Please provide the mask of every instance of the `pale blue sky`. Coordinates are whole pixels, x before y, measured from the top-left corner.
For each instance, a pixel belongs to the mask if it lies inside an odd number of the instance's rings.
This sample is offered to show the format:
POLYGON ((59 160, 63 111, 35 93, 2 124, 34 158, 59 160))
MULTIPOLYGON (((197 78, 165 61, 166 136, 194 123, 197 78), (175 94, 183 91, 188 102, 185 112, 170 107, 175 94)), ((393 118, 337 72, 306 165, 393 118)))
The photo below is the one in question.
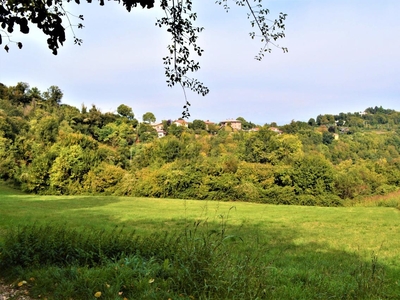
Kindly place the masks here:
MULTIPOLYGON (((199 12, 197 25, 206 27, 198 42, 206 51, 201 59, 202 69, 194 75, 210 87, 210 94, 204 97, 188 92, 188 99, 192 103, 190 120, 197 119, 210 120, 215 122, 240 116, 257 124, 277 122, 280 126, 294 120, 307 121, 319 114, 360 111, 371 106, 382 106, 400 111, 400 19, 400 0, 286 0, 264 1, 264 6, 271 9, 271 18, 277 16, 280 11, 288 14, 286 36, 279 44, 289 48, 289 53, 283 54, 281 50, 275 49, 260 62, 253 60, 261 45, 249 37, 250 26, 245 9, 232 6, 232 11, 227 13, 212 0, 196 0, 193 8, 199 12)), ((157 9, 147 10, 137 9, 129 13, 116 3, 106 2, 105 8, 95 4, 71 5, 71 11, 85 16, 84 29, 75 31, 84 41, 82 46, 74 46, 71 35, 57 56, 53 56, 46 46, 46 38, 34 31, 28 37, 14 34, 13 39, 22 41, 24 45, 22 51, 11 45, 10 53, 0 50, 0 82, 11 86, 22 80, 44 91, 51 85, 58 85, 64 92, 63 102, 79 107, 83 103, 88 106, 94 104, 104 112, 115 111, 119 104, 131 105, 138 120, 147 111, 153 112, 158 120, 179 118, 181 114, 184 100, 181 88, 168 88, 165 82, 162 58, 167 53, 168 35, 154 25, 157 17, 163 14, 157 9)))

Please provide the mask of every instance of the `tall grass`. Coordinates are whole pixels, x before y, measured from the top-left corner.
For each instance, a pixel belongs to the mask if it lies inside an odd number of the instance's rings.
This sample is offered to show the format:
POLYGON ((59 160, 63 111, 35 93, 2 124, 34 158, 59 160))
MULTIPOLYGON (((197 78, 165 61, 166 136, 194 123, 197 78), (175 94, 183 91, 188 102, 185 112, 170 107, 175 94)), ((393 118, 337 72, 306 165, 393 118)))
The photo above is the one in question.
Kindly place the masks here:
POLYGON ((30 278, 31 291, 34 296, 47 295, 56 299, 89 299, 98 291, 107 299, 114 299, 121 295, 133 299, 156 299, 180 297, 216 299, 252 298, 260 292, 261 285, 254 273, 262 274, 261 265, 255 258, 240 259, 237 253, 231 252, 230 248, 235 246, 236 237, 225 233, 225 223, 221 222, 221 228, 211 228, 206 221, 197 221, 179 234, 154 234, 144 237, 137 236, 135 233, 116 230, 109 232, 88 232, 73 230, 53 224, 26 226, 11 231, 6 235, 0 258, 0 266, 1 274, 10 278, 30 278))
POLYGON ((400 210, 400 191, 396 191, 385 195, 376 195, 356 200, 349 200, 345 202, 346 207, 347 206, 355 206, 372 207, 376 206, 381 207, 391 207, 396 208, 400 210))
POLYGON ((0 258, 1 274, 27 284, 33 297, 45 296, 51 299, 92 299, 100 294, 102 299, 218 299, 373 299, 377 297, 390 297, 393 291, 387 290, 384 266, 379 263, 376 256, 369 262, 359 262, 355 256, 346 257, 347 266, 330 268, 328 264, 334 260, 322 261, 324 273, 318 274, 312 270, 318 261, 312 261, 319 256, 309 257, 301 269, 296 257, 292 257, 293 264, 286 267, 280 264, 291 262, 278 260, 280 255, 285 255, 285 249, 278 255, 265 255, 258 247, 262 246, 253 240, 248 252, 237 251, 243 241, 235 236, 226 234, 226 227, 213 228, 206 222, 199 221, 177 234, 157 234, 144 238, 119 230, 109 232, 91 233, 79 232, 51 224, 43 226, 26 226, 7 234, 0 258))

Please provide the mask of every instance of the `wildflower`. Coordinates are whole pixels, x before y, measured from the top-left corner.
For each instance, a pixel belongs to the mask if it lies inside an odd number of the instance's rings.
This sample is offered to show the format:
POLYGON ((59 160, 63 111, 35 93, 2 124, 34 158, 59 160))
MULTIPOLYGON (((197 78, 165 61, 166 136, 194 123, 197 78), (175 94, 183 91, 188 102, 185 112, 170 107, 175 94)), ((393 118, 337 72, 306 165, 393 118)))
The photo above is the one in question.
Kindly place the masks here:
POLYGON ((149 282, 150 284, 154 282, 156 280, 152 278, 149 280, 149 282))
POLYGON ((102 296, 100 295, 103 294, 99 291, 95 293, 94 296, 94 297, 98 298, 102 296))

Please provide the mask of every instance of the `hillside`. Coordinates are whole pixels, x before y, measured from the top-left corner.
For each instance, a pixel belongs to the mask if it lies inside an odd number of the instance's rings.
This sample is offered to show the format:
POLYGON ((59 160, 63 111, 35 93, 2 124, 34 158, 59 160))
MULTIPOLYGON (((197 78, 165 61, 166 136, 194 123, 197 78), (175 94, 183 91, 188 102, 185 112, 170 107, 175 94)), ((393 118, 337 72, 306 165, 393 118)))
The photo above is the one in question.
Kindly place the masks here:
POLYGON ((26 192, 42 194, 98 194, 209 200, 246 201, 266 203, 334 206, 342 205, 344 201, 357 201, 367 196, 384 194, 398 190, 400 179, 400 112, 380 107, 368 108, 363 112, 318 115, 307 122, 294 121, 284 126, 273 124, 258 125, 239 117, 235 120, 226 120, 217 125, 200 119, 189 122, 181 120, 165 120, 155 124, 155 116, 150 112, 143 116, 143 123, 135 118, 132 108, 121 103, 116 113, 103 113, 94 105, 90 108, 83 106, 79 109, 62 103, 62 91, 54 85, 44 92, 23 83, 8 87, 0 84, 0 179, 26 192))

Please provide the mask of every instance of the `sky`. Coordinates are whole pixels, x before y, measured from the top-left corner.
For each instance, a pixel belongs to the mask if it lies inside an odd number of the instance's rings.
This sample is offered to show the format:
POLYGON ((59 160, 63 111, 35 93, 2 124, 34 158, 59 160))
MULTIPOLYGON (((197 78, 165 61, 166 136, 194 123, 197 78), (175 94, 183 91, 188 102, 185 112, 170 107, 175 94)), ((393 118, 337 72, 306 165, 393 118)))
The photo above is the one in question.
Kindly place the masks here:
MULTIPOLYGON (((286 37, 277 44, 288 48, 288 54, 272 46, 272 54, 266 54, 261 62, 254 59, 262 45, 259 41, 250 39, 249 32, 253 30, 247 18, 247 8, 236 7, 233 0, 228 13, 213 0, 198 0, 192 5, 198 16, 196 25, 206 28, 199 36, 198 44, 204 49, 204 54, 199 58, 201 69, 192 75, 210 88, 210 93, 204 97, 188 91, 187 96, 191 105, 189 122, 198 119, 216 122, 240 117, 259 125, 275 122, 279 125, 289 124, 292 120, 305 122, 322 114, 333 114, 364 111, 368 107, 380 106, 400 111, 400 17, 400 0, 263 0, 263 6, 270 9, 270 19, 276 18, 280 12, 287 13, 286 37)), ((12 34, 12 39, 24 43, 20 51, 14 44, 8 53, 0 48, 0 82, 8 86, 24 82, 45 92, 52 84, 60 87, 64 94, 62 102, 79 108, 84 104, 89 107, 93 104, 103 112, 115 112, 120 103, 132 107, 136 118, 140 120, 145 112, 153 112, 158 121, 180 118, 185 100, 181 87, 169 88, 165 81, 162 57, 166 56, 169 37, 165 30, 155 26, 156 19, 163 16, 161 9, 144 10, 138 7, 129 14, 119 3, 107 2, 103 8, 95 2, 88 4, 82 1, 82 5, 69 4, 68 10, 76 15, 84 14, 84 29, 75 29, 76 35, 84 40, 81 46, 74 45, 71 32, 67 29, 67 40, 55 57, 47 47, 46 37, 31 26, 31 34, 25 35, 16 32, 12 34)))

